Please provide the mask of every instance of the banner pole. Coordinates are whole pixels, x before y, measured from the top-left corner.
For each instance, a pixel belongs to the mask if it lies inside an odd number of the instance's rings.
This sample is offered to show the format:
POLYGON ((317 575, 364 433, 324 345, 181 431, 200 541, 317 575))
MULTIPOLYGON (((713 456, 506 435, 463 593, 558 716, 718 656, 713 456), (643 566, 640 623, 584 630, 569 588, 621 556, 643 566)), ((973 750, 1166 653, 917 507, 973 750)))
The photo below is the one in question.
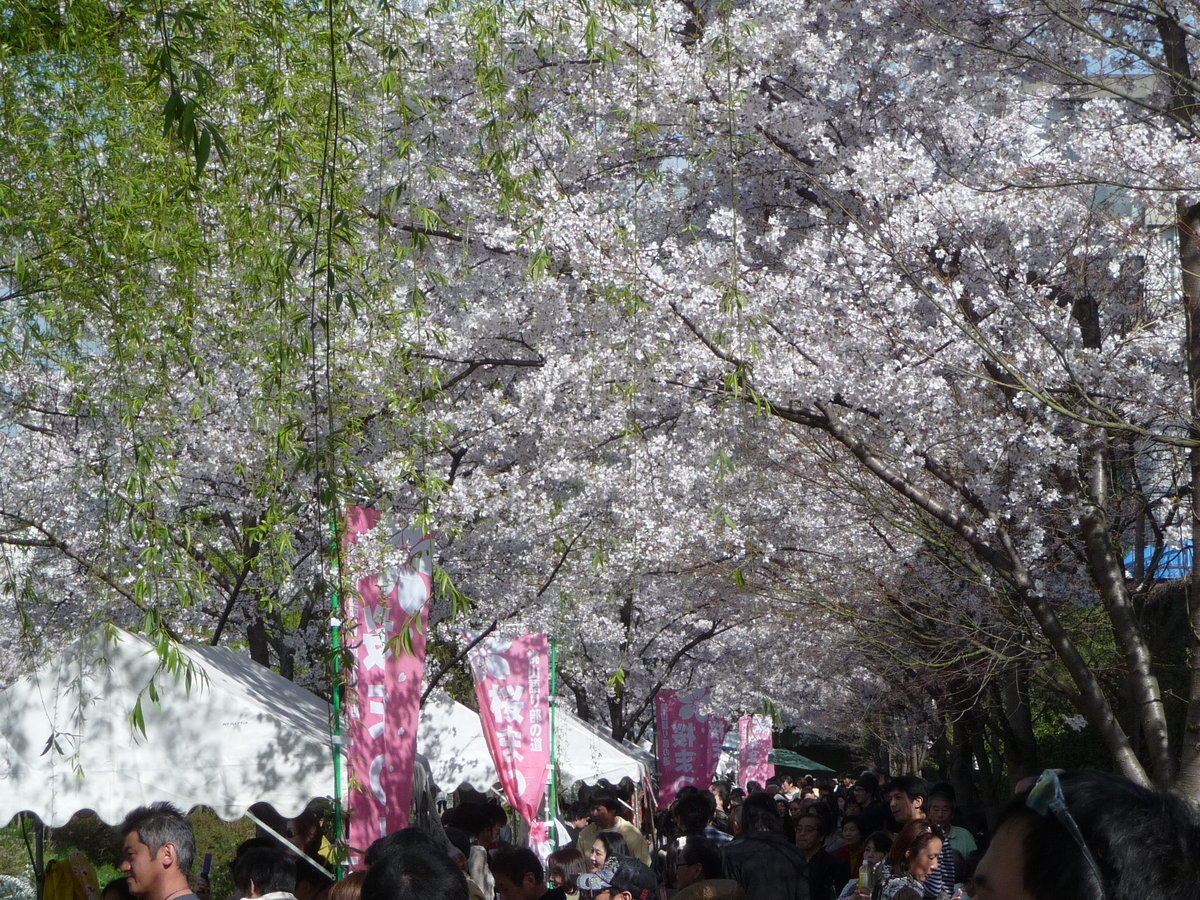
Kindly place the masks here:
POLYGON ((557 690, 557 640, 551 637, 550 648, 550 759, 549 827, 552 846, 558 848, 557 820, 558 810, 557 783, 557 730, 556 726, 557 690))
POLYGON ((331 520, 333 574, 334 578, 331 595, 331 648, 333 657, 332 722, 332 735, 334 774, 334 830, 339 848, 337 855, 336 878, 340 881, 345 872, 343 847, 345 839, 342 797, 342 759, 344 742, 341 729, 342 697, 344 686, 344 677, 342 665, 341 576, 342 572, 337 518, 335 514, 331 520))

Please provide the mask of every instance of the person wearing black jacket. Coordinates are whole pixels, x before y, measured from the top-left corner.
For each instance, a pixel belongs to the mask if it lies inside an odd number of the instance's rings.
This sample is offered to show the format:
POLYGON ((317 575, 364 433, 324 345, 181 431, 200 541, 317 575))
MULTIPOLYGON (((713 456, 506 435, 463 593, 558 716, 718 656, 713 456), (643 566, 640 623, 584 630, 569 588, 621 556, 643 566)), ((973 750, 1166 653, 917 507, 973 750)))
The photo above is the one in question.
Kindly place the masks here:
POLYGON ((741 834, 721 849, 725 877, 741 883, 749 900, 810 900, 807 864, 802 852, 784 837, 782 824, 776 811, 773 795, 764 792, 753 794, 747 798, 741 809, 741 834))

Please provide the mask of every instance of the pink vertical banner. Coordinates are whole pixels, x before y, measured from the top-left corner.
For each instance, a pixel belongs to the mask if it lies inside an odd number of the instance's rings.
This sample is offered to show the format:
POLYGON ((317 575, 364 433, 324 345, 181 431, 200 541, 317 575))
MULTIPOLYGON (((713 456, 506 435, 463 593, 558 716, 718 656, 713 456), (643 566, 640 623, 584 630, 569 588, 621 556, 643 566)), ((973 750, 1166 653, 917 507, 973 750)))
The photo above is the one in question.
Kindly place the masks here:
POLYGON ((709 766, 711 751, 710 727, 708 717, 699 711, 711 700, 711 691, 699 689, 685 694, 670 690, 659 691, 655 697, 656 729, 660 774, 659 807, 669 806, 682 786, 689 785, 706 788, 711 781, 711 770, 709 766))
POLYGON ((706 768, 708 773, 709 783, 717 776, 725 737, 729 730, 730 724, 728 720, 721 717, 709 716, 709 760, 706 768))
POLYGON ((549 700, 549 643, 546 634, 528 634, 518 638, 494 636, 480 643, 469 654, 486 740, 510 806, 531 824, 531 839, 536 844, 546 842, 545 823, 536 821, 549 774, 551 751, 549 700))
POLYGON ((772 748, 772 723, 770 717, 762 715, 743 716, 739 719, 740 759, 738 781, 744 789, 749 781, 756 781, 765 786, 771 779, 774 767, 769 763, 769 755, 772 748))
POLYGON ((399 531, 387 539, 381 532, 366 538, 381 523, 379 511, 352 506, 347 510, 344 545, 357 548, 350 561, 363 565, 358 555, 373 556, 366 546, 373 539, 386 542, 371 549, 384 555, 389 563, 380 572, 357 579, 357 590, 346 598, 346 646, 353 651, 353 668, 348 679, 347 715, 348 719, 349 825, 350 866, 361 867, 363 853, 375 839, 407 826, 412 796, 421 685, 424 668, 428 603, 432 590, 432 536, 411 529, 399 531))

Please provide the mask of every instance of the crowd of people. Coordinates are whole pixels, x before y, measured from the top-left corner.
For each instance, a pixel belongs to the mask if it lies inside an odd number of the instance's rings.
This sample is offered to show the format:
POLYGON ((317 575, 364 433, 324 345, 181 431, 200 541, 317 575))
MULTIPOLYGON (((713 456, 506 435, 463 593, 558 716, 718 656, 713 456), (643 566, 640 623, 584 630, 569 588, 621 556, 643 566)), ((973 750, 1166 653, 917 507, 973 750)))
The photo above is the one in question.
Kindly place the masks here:
POLYGON ((512 841, 509 818, 500 804, 479 798, 447 808, 438 828, 408 827, 380 839, 364 852, 364 867, 337 881, 323 866, 321 818, 309 812, 240 845, 229 864, 237 890, 233 897, 208 898, 207 878, 188 879, 197 850, 188 818, 166 802, 134 810, 121 825, 123 878, 106 886, 104 900, 518 900, 990 900, 1175 900, 1200 897, 1200 821, 1194 808, 1174 794, 1155 791, 1107 773, 1047 771, 1023 784, 990 833, 956 811, 953 790, 910 774, 886 778, 873 771, 834 784, 796 783, 789 778, 743 791, 723 782, 683 789, 645 835, 633 822, 631 800, 603 790, 568 811, 568 836, 546 860, 512 841))

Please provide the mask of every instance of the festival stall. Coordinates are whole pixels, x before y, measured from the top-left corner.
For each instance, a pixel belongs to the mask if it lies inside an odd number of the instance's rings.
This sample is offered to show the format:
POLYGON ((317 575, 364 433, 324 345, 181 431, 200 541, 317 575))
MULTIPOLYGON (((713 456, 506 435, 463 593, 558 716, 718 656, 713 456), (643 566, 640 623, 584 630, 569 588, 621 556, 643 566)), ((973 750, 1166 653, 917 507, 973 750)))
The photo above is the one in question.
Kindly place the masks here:
MULTIPOLYGON (((417 751, 428 759, 433 779, 443 790, 451 790, 465 783, 484 792, 498 783, 499 778, 487 747, 481 722, 476 712, 443 694, 433 694, 422 707, 417 742, 417 751)), ((566 710, 558 707, 555 711, 555 750, 553 759, 561 785, 606 780, 615 784, 627 777, 640 787, 651 777, 655 759, 645 752, 607 737, 566 710)))
POLYGON ((0 693, 0 824, 22 811, 33 812, 45 825, 62 826, 79 810, 90 809, 107 823, 119 822, 129 810, 152 801, 169 800, 185 811, 202 804, 227 821, 240 818, 253 803, 267 801, 284 815, 298 815, 312 798, 333 796, 335 783, 330 707, 324 700, 231 649, 195 645, 180 646, 177 672, 164 671, 157 651, 145 638, 113 628, 81 638, 35 671, 0 693))

